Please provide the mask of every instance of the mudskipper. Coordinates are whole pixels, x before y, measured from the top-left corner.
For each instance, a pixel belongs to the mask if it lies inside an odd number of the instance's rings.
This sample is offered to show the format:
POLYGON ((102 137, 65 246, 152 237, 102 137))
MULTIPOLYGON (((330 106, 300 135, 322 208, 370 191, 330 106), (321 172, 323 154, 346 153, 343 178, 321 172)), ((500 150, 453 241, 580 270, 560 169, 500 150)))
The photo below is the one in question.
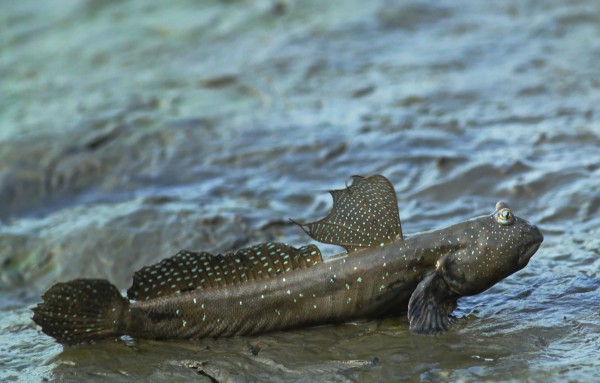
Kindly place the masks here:
POLYGON ((501 280, 525 267, 544 239, 540 230, 526 220, 514 215, 506 203, 498 202, 491 214, 475 218, 441 229, 405 237, 402 232, 395 191, 391 183, 380 174, 366 177, 353 176, 351 186, 330 192, 333 197, 333 209, 320 221, 298 225, 315 241, 342 246, 348 253, 325 262, 317 246, 312 244, 298 248, 281 243, 264 243, 224 255, 184 251, 135 273, 126 298, 109 281, 97 279, 78 279, 53 285, 43 296, 43 301, 33 309, 33 319, 45 333, 68 345, 124 335, 153 339, 239 336, 278 330, 326 324, 407 312, 411 331, 430 335, 445 331, 449 328, 449 316, 460 297, 481 293, 501 280))

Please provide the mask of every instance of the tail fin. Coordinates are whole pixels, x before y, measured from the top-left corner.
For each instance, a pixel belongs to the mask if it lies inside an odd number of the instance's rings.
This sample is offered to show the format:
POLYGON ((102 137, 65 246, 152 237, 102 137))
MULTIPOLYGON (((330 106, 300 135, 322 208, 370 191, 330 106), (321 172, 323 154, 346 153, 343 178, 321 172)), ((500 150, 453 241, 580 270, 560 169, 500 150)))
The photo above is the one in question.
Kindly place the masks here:
POLYGON ((122 332, 125 325, 124 318, 128 311, 129 301, 121 295, 118 289, 106 280, 94 279, 78 279, 63 283, 56 283, 42 295, 43 302, 33 308, 34 315, 32 320, 41 327, 43 332, 55 338, 59 343, 69 345, 91 341, 107 337, 123 335, 122 332))

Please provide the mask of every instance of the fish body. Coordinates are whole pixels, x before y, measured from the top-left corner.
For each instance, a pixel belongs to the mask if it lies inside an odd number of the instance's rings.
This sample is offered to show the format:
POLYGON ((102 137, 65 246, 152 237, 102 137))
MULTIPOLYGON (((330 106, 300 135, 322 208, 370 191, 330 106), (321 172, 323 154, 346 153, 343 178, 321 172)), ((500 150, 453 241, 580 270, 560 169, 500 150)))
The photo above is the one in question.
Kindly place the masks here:
POLYGON ((254 334, 283 329, 331 323, 343 322, 354 319, 375 317, 395 309, 405 308, 412 292, 424 274, 434 269, 436 258, 432 252, 420 258, 408 243, 417 242, 416 238, 406 243, 400 241, 384 247, 359 251, 353 255, 322 263, 315 267, 281 276, 237 285, 201 290, 138 302, 131 305, 131 320, 126 333, 135 337, 166 338, 218 337, 254 334))
POLYGON ((401 230, 395 193, 389 181, 380 175, 368 177, 355 177, 353 184, 345 189, 332 191, 335 206, 323 220, 301 225, 307 234, 318 241, 340 245, 348 251, 347 255, 323 261, 315 244, 297 248, 280 243, 261 244, 226 255, 216 255, 184 251, 159 263, 136 272, 127 299, 106 280, 80 279, 54 285, 43 296, 44 301, 35 308, 33 320, 48 334, 64 344, 74 344, 106 337, 124 335, 154 339, 220 337, 255 334, 278 330, 372 318, 408 311, 411 331, 428 334, 448 330, 449 316, 461 296, 477 294, 524 267, 544 239, 537 227, 514 215, 505 203, 499 202, 492 214, 476 218, 442 229, 404 237, 401 230))

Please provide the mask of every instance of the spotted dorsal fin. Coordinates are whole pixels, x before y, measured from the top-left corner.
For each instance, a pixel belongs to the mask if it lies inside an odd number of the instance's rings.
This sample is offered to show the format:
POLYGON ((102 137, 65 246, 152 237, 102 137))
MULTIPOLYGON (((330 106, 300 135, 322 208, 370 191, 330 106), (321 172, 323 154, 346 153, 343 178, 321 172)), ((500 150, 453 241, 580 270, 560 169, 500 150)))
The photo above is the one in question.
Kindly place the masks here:
POLYGON ((157 264, 143 268, 135 273, 133 277, 133 283, 127 292, 128 298, 136 300, 146 300, 163 296, 192 290, 240 284, 247 281, 264 279, 288 273, 294 270, 312 267, 322 262, 321 252, 314 244, 298 248, 281 243, 269 242, 238 250, 234 253, 214 255, 206 252, 192 252, 183 250, 174 256, 163 260, 157 264))
POLYGON ((333 198, 333 208, 325 218, 311 223, 299 224, 308 235, 320 242, 342 246, 350 253, 359 249, 383 245, 402 238, 402 234, 396 195, 393 186, 388 179, 380 175, 373 175, 368 177, 352 176, 352 184, 344 189, 330 191, 333 198))

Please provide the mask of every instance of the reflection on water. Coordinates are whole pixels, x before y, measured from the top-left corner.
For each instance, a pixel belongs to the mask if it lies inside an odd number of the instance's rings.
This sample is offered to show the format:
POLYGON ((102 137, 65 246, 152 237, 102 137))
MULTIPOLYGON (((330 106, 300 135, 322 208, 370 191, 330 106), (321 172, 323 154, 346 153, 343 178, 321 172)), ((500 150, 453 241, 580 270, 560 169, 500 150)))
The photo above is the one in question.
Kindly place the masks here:
POLYGON ((321 2, 317 1, 181 2, 164 6, 133 0, 126 2, 57 2, 51 6, 25 1, 4 3, 0 12, 0 98, 0 339, 0 380, 7 381, 165 381, 216 380, 223 381, 463 381, 484 380, 587 381, 599 379, 600 308, 600 182, 600 88, 598 3, 593 1, 454 4, 450 2, 321 2), (396 186, 404 231, 409 233, 440 227, 491 211, 496 200, 508 200, 517 214, 541 226, 546 241, 527 268, 480 295, 460 301, 452 331, 437 337, 410 335, 405 317, 232 339, 165 342, 125 339, 65 350, 35 329, 28 309, 52 282, 81 276, 109 278, 125 290, 134 271, 184 248, 220 252, 271 239, 302 245, 308 238, 286 220, 320 218, 331 202, 323 190, 342 187, 348 175, 384 173, 396 186))

